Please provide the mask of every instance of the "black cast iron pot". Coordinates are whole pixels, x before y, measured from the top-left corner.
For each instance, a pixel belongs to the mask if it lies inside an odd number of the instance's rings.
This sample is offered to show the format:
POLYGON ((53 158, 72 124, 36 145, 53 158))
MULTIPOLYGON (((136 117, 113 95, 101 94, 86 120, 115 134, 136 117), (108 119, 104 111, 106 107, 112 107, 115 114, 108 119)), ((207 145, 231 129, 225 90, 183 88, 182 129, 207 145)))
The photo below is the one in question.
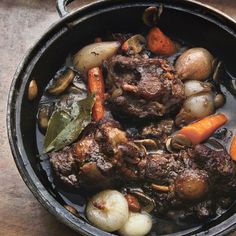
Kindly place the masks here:
MULTIPOLYGON (((82 8, 68 15, 65 5, 72 1, 58 0, 58 8, 60 15, 64 17, 51 27, 42 37, 29 52, 18 68, 14 77, 9 94, 7 120, 7 124, 9 139, 12 151, 16 164, 23 179, 29 188, 44 207, 54 215, 62 222, 83 235, 111 235, 100 230, 75 217, 66 210, 61 204, 57 194, 53 189, 37 160, 38 151, 36 141, 36 115, 38 103, 46 85, 55 73, 63 64, 68 54, 76 52, 80 48, 88 43, 90 39, 109 31, 114 32, 124 31, 138 32, 143 26, 141 18, 142 13, 145 8, 151 5, 158 5, 163 2, 165 8, 159 24, 163 31, 172 37, 181 39, 193 45, 207 48, 215 55, 226 63, 227 68, 232 74, 236 74, 236 22, 232 19, 218 11, 195 1, 185 0, 102 0, 82 8), (27 89, 31 79, 36 79, 39 89, 39 93, 36 100, 29 102, 27 98, 27 89)), ((207 223, 200 227, 191 229, 173 234, 174 235, 188 235, 192 234, 196 235, 222 235, 228 233, 236 228, 236 204, 220 217, 207 223)))

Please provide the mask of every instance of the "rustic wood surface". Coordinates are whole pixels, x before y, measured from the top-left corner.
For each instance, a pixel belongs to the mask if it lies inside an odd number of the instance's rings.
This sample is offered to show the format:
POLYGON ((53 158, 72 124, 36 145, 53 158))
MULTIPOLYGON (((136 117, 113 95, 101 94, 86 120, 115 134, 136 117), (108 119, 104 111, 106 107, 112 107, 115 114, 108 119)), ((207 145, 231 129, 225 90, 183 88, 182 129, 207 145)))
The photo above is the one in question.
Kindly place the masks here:
MULTIPOLYGON (((55 8, 55 0, 1 0, 0 3, 0 58, 0 235, 5 236, 29 236, 33 235, 40 236, 63 236, 68 235, 73 236, 77 234, 59 222, 40 205, 26 186, 22 180, 19 174, 12 158, 8 142, 5 122, 6 110, 6 104, 8 92, 14 72, 18 64, 26 52, 45 31, 51 24, 59 19, 58 15, 55 8)), ((207 3, 221 10, 236 19, 236 0, 202 0, 201 2, 207 3)), ((77 7, 92 2, 91 0, 79 0, 72 6, 77 7)))

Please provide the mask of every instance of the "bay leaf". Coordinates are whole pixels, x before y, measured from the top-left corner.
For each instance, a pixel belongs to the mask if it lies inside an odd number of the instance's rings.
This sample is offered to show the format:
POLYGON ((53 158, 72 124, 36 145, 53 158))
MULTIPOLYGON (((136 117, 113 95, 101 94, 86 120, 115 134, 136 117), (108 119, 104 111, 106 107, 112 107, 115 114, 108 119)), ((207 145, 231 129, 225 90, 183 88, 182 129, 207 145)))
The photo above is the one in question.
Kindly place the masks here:
MULTIPOLYGON (((59 130, 60 131, 56 131, 56 135, 49 134, 49 136, 46 141, 46 138, 44 144, 44 149, 43 153, 47 153, 51 151, 58 151, 68 145, 72 143, 77 139, 84 128, 91 122, 91 118, 92 108, 94 104, 94 95, 88 95, 88 97, 84 99, 77 102, 75 103, 78 103, 73 106, 72 112, 73 113, 69 116, 73 118, 68 123, 64 123, 64 128, 59 130), (56 137, 54 139, 50 138, 52 137, 56 137)), ((52 124, 49 120, 49 125, 48 130, 50 127, 50 123, 56 129, 56 122, 52 124)), ((46 136, 47 138, 48 132, 48 131, 47 131, 46 136)), ((63 125, 59 126, 62 127, 63 125)))
POLYGON ((49 121, 47 130, 46 135, 44 141, 44 147, 48 147, 62 130, 67 126, 72 119, 71 118, 69 115, 69 114, 62 110, 60 111, 56 110, 58 111, 54 111, 49 121))
POLYGON ((72 118, 76 118, 78 115, 80 111, 80 106, 79 102, 74 102, 72 105, 70 110, 70 114, 72 118))

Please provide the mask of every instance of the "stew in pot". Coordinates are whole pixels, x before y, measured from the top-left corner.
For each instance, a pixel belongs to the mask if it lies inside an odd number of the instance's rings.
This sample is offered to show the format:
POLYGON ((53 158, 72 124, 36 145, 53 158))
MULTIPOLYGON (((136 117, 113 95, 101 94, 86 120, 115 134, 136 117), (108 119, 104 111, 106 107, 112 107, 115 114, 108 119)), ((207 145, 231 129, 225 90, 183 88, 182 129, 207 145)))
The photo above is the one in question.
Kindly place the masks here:
MULTIPOLYGON (((120 235, 146 235, 151 231, 154 235, 171 233, 198 225, 222 214, 233 202, 236 193, 235 162, 236 158, 235 113, 231 106, 235 103, 234 79, 227 71, 223 62, 219 60, 206 49, 192 46, 169 38, 158 26, 158 20, 164 8, 148 7, 143 14, 143 22, 150 28, 147 33, 134 34, 130 33, 114 33, 99 37, 81 49, 74 55, 67 58, 64 65, 51 80, 42 96, 38 110, 38 145, 41 153, 40 162, 52 184, 65 204, 65 208, 75 215, 108 232, 114 232, 120 235)), ((30 100, 36 96, 33 90, 29 88, 30 100)))

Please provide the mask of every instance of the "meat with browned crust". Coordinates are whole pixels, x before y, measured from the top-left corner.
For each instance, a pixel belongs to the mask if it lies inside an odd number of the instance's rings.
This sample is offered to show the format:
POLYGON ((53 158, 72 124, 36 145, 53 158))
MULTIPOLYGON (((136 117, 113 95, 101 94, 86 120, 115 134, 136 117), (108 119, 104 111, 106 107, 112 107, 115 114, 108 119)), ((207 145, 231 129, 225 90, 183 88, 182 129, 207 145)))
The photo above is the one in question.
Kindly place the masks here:
MULTIPOLYGON (((183 150, 175 153, 169 153, 164 150, 154 153, 147 153, 143 147, 136 144, 121 128, 119 123, 113 120, 103 120, 95 124, 91 129, 87 130, 85 135, 71 148, 65 148, 63 151, 50 153, 50 161, 56 177, 62 182, 68 186, 77 188, 82 186, 90 190, 100 190, 106 188, 136 184, 141 185, 145 194, 154 199, 156 203, 156 210, 158 214, 169 214, 168 211, 181 210, 185 216, 195 215, 199 218, 204 218, 215 215, 218 207, 224 202, 231 203, 230 196, 236 191, 235 178, 235 165, 225 150, 216 151, 211 148, 201 144, 192 149, 183 150), (159 191, 152 188, 152 184, 169 186, 169 191, 165 192, 159 191)), ((159 127, 165 127, 165 125, 159 127)))
POLYGON ((78 167, 75 161, 73 153, 73 149, 71 147, 67 147, 62 150, 63 151, 49 153, 50 161, 56 180, 68 187, 78 188, 80 184, 79 185, 78 174, 77 176, 78 171, 78 167))
POLYGON ((161 117, 173 111, 178 110, 185 98, 183 83, 176 76, 174 68, 169 64, 167 60, 157 58, 149 59, 137 57, 126 57, 118 55, 115 56, 105 63, 108 73, 108 79, 110 86, 109 91, 111 95, 109 101, 112 110, 125 115, 139 118, 152 117, 161 117))

